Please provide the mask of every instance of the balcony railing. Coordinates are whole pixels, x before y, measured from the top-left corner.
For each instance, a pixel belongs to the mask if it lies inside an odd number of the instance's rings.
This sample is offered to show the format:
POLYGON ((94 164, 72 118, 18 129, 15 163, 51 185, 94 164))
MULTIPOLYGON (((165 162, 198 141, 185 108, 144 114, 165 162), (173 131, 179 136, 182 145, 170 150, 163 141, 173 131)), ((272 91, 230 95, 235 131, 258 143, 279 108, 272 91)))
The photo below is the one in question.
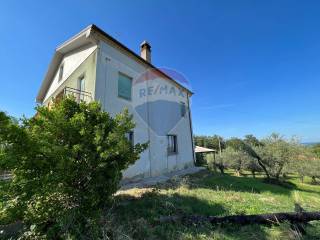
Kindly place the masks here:
POLYGON ((78 102, 85 101, 83 102, 88 102, 92 101, 92 96, 90 92, 82 91, 81 90, 69 87, 65 87, 63 90, 63 95, 66 96, 71 96, 75 97, 76 101, 78 102))

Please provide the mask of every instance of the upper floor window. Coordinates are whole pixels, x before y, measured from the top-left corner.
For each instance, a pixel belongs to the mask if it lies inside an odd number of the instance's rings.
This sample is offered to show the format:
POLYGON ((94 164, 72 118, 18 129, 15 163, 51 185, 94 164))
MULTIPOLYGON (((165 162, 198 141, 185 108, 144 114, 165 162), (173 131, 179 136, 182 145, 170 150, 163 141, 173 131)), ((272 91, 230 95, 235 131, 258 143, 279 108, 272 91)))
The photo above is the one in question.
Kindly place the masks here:
POLYGON ((169 156, 171 154, 176 154, 177 152, 177 136, 175 135, 167 135, 168 139, 168 152, 169 156))
POLYGON ((180 102, 180 109, 181 117, 184 117, 186 114, 186 106, 184 102, 180 102))
POLYGON ((118 96, 127 100, 131 100, 132 90, 132 78, 129 77, 121 73, 119 73, 118 80, 118 96))
POLYGON ((85 100, 84 98, 85 96, 82 92, 86 91, 85 90, 85 78, 83 74, 79 79, 78 82, 79 96, 80 100, 84 101, 85 100))
POLYGON ((81 76, 78 81, 80 82, 78 82, 79 86, 79 91, 81 92, 85 91, 85 80, 84 76, 81 76))
POLYGON ((61 66, 59 68, 59 72, 58 81, 61 81, 63 77, 64 65, 65 64, 61 64, 61 66))

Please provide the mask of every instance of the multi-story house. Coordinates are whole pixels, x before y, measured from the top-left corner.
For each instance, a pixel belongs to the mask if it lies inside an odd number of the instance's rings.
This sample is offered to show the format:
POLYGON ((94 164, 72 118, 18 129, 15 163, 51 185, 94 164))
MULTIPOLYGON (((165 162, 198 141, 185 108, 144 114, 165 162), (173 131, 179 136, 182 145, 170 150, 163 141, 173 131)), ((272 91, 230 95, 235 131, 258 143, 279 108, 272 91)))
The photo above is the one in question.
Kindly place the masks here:
POLYGON ((182 75, 173 70, 156 68, 151 62, 151 46, 145 41, 141 44, 140 56, 94 25, 90 25, 80 32, 56 48, 54 55, 39 91, 36 99, 39 104, 49 106, 53 99, 70 94, 74 95, 78 101, 90 101, 95 100, 100 102, 104 110, 113 115, 127 108, 132 115, 137 127, 127 135, 134 143, 149 142, 149 147, 141 155, 139 160, 124 172, 124 178, 157 176, 172 171, 186 168, 194 165, 194 153, 191 118, 189 99, 193 93, 185 86, 186 82, 182 75))

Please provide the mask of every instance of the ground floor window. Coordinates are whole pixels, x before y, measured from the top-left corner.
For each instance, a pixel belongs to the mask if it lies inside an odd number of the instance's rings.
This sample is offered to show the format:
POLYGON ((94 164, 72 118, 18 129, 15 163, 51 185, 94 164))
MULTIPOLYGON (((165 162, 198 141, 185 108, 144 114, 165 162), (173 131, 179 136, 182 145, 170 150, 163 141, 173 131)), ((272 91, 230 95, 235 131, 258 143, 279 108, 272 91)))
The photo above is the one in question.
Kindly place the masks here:
POLYGON ((134 133, 135 132, 131 131, 127 133, 126 136, 126 137, 131 144, 132 148, 134 145, 134 133))
POLYGON ((176 154, 177 152, 177 136, 175 135, 169 135, 167 136, 168 138, 168 154, 176 154))

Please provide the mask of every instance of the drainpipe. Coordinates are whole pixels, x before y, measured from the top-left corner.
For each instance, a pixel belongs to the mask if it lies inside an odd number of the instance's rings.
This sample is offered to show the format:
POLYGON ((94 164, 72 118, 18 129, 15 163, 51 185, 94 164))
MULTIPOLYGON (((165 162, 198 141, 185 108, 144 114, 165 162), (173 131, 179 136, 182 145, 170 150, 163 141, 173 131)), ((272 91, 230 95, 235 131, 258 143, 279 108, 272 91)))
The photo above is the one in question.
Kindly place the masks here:
POLYGON ((195 149, 194 144, 193 133, 192 122, 191 115, 191 111, 189 99, 189 95, 187 92, 187 96, 188 110, 189 123, 191 139, 192 147, 192 153, 194 165, 196 162, 195 151, 194 151, 195 149))

